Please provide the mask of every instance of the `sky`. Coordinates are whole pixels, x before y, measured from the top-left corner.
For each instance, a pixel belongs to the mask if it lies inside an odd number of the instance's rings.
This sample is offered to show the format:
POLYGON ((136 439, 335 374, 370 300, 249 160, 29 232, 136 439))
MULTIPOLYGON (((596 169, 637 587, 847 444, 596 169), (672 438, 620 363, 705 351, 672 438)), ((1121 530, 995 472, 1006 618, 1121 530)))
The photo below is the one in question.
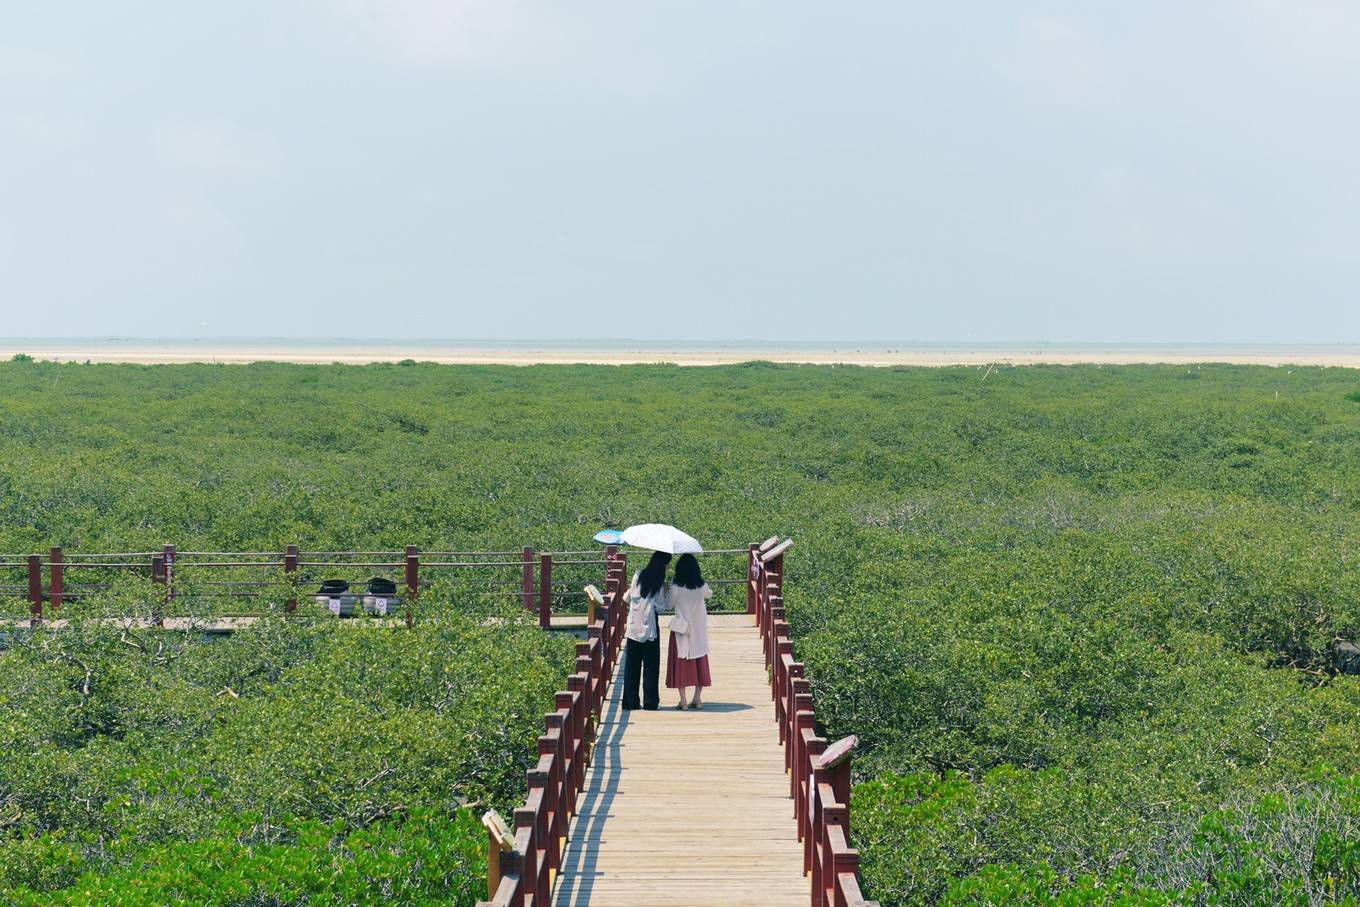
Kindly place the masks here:
POLYGON ((0 17, 0 331, 12 337, 302 337, 505 339, 1027 341, 1135 343, 1360 343, 1360 4, 1352 0, 1208 0, 1030 3, 564 0, 234 0, 230 2, 10 3, 0 17))

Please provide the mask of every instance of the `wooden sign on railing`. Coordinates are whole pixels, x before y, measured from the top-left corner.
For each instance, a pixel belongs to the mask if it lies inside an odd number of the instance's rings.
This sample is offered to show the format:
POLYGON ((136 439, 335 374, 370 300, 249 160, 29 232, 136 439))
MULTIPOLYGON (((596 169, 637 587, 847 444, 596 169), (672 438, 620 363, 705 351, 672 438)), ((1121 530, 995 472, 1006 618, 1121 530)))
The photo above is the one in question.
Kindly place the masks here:
POLYGON ((513 848, 514 834, 500 814, 493 809, 486 812, 482 817, 481 822, 488 830, 488 897, 493 897, 500 885, 502 855, 508 854, 513 848))

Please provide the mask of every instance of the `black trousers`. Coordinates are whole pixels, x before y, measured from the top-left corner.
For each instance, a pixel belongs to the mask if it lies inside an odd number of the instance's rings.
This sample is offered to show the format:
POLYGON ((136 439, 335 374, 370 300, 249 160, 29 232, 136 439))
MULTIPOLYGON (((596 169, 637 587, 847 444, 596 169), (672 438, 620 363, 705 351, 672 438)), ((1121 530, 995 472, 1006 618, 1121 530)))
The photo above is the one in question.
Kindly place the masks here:
POLYGON ((625 645, 624 682, 622 705, 623 709, 635 709, 639 707, 639 681, 642 686, 641 707, 651 710, 659 708, 659 638, 643 643, 628 638, 625 645))

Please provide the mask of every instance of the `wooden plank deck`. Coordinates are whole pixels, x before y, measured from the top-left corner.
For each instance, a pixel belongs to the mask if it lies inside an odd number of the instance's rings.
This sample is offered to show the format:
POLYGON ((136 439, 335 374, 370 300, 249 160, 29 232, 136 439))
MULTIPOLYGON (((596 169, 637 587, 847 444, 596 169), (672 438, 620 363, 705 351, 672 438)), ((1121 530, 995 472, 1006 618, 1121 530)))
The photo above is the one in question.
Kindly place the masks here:
POLYGON ((704 710, 675 711, 676 693, 664 688, 668 630, 661 637, 662 708, 657 712, 621 710, 622 658, 604 712, 596 751, 580 800, 553 900, 560 907, 611 907, 615 905, 749 905, 803 907, 809 902, 809 884, 802 871, 802 856, 759 638, 750 615, 711 615, 711 668, 715 685, 706 692, 704 710))

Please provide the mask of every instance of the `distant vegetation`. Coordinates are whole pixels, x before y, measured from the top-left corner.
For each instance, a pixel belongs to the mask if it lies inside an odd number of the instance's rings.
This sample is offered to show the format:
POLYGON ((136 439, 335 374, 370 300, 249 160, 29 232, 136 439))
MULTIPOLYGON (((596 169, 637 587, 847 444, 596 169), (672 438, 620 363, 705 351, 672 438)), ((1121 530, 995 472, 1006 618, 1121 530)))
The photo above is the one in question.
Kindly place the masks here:
MULTIPOLYGON (((776 532, 796 538, 788 583, 790 617, 829 735, 860 734, 853 830, 872 894, 887 904, 1314 904, 1360 897, 1360 677, 1339 674, 1338 645, 1360 639, 1360 415, 1354 371, 1213 366, 884 369, 774 366, 742 367, 134 366, 0 364, 0 551, 129 549, 174 541, 183 548, 437 548, 580 547, 598 527, 652 519, 674 522, 715 545, 742 544, 776 532)), ((73 903, 96 902, 138 878, 162 893, 221 883, 225 903, 295 903, 333 877, 343 904, 390 890, 473 897, 481 836, 458 802, 504 803, 519 792, 534 733, 568 655, 528 626, 491 631, 455 619, 386 635, 303 619, 209 645, 171 638, 145 647, 99 631, 32 641, 0 655, 0 892, 61 892, 73 903)))

